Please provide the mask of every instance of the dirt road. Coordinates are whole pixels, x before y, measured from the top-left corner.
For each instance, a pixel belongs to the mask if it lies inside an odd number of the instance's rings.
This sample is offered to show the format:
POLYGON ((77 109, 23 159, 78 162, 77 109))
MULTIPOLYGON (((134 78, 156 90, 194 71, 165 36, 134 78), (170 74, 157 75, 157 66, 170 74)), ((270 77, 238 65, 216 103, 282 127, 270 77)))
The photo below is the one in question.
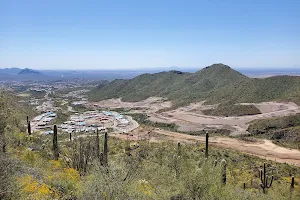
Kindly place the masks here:
MULTIPOLYGON (((268 140, 259 140, 256 142, 248 142, 233 138, 217 137, 209 137, 209 144, 212 146, 230 149, 234 150, 259 157, 264 159, 276 161, 276 162, 292 164, 300 167, 300 151, 298 150, 281 147, 274 144, 268 140)), ((205 137, 199 136, 195 136, 162 130, 155 130, 149 134, 134 134, 130 136, 122 134, 112 134, 112 136, 122 139, 136 140, 140 140, 142 138, 146 138, 150 140, 150 142, 160 142, 158 135, 164 136, 164 139, 170 140, 175 142, 179 142, 191 144, 199 142, 205 142, 205 137)))

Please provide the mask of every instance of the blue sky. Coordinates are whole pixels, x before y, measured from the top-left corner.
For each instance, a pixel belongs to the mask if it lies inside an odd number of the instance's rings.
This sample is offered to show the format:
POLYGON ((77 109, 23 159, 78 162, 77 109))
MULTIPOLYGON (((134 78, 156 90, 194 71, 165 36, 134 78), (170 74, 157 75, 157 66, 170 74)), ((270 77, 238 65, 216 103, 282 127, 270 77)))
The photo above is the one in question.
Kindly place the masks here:
POLYGON ((230 0, 148 0, 128 0, 68 1, 64 0, 38 1, 25 0, 21 1, 9 0, 0 0, 0 68, 11 67, 42 69, 109 69, 152 68, 174 66, 200 68, 216 63, 222 63, 235 67, 300 67, 300 0, 284 0, 280 1, 272 0, 240 0, 236 1, 230 0))

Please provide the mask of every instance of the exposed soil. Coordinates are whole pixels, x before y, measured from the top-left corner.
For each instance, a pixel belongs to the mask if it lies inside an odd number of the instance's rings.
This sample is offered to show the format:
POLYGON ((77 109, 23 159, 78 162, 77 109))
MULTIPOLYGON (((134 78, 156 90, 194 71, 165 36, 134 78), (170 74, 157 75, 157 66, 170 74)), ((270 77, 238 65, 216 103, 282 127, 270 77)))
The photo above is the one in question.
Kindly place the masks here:
POLYGON ((233 117, 219 116, 211 116, 200 114, 198 113, 203 109, 207 109, 208 105, 202 105, 201 103, 195 104, 192 106, 182 107, 175 110, 167 111, 168 112, 149 114, 151 121, 167 122, 174 123, 180 126, 180 131, 199 131, 199 129, 203 129, 214 126, 217 130, 221 127, 226 125, 232 127, 228 130, 232 130, 231 136, 234 136, 244 134, 248 134, 247 130, 248 128, 248 123, 256 119, 260 119, 276 117, 292 115, 300 112, 300 108, 295 104, 290 102, 288 103, 266 102, 265 103, 253 104, 263 113, 257 115, 233 117), (190 126, 187 129, 186 126, 190 126), (197 105, 198 107, 194 106, 197 105))
MULTIPOLYGON (((230 149, 239 151, 248 154, 256 156, 264 159, 276 161, 276 162, 292 164, 300 167, 300 151, 294 149, 290 149, 278 146, 268 140, 246 141, 240 140, 235 138, 231 138, 221 137, 214 136, 209 138, 209 144, 212 146, 230 149)), ((139 130, 133 131, 133 133, 127 135, 121 134, 111 134, 111 136, 126 140, 131 140, 135 141, 142 140, 148 140, 151 142, 159 142, 165 140, 170 140, 176 142, 186 143, 191 144, 200 142, 201 143, 205 143, 205 137, 201 136, 195 136, 174 132, 164 130, 156 129, 151 131, 145 130, 146 131, 139 130)))
POLYGON ((187 106, 176 108, 178 109, 162 112, 156 112, 162 109, 170 108, 172 107, 172 103, 160 97, 151 97, 147 99, 139 102, 124 102, 120 99, 112 99, 89 103, 92 105, 107 108, 129 108, 134 109, 130 112, 147 113, 150 121, 165 123, 174 123, 179 126, 179 131, 188 132, 198 131, 209 128, 222 129, 225 127, 231 131, 231 135, 234 136, 244 134, 248 134, 247 130, 249 122, 258 119, 292 115, 293 114, 300 113, 300 108, 295 103, 289 102, 280 103, 278 102, 249 103, 243 103, 240 105, 254 105, 260 110, 262 114, 247 116, 232 117, 220 116, 212 116, 204 115, 201 111, 214 108, 218 105, 204 105, 204 101, 191 104, 187 106))
MULTIPOLYGON (((132 108, 133 112, 147 113, 149 120, 166 123, 174 123, 179 126, 179 130, 188 132, 204 130, 205 129, 225 129, 230 130, 232 136, 243 134, 247 134, 248 123, 256 119, 260 119, 285 116, 292 115, 300 112, 300 108, 295 103, 289 102, 267 102, 255 104, 251 103, 245 103, 241 105, 254 105, 260 110, 262 114, 247 116, 231 117, 221 116, 211 116, 203 115, 202 110, 209 109, 216 107, 218 105, 203 105, 204 102, 193 103, 187 106, 164 112, 156 112, 162 109, 171 108, 172 104, 165 99, 157 97, 152 97, 140 102, 122 102, 121 99, 111 99, 90 104, 100 107, 113 108, 132 108)), ((277 146, 268 140, 246 141, 234 138, 218 137, 210 137, 210 144, 214 146, 236 150, 245 153, 257 156, 262 158, 279 162, 292 164, 300 166, 300 151, 277 146)), ((179 142, 191 143, 204 142, 205 138, 201 136, 195 136, 157 129, 154 130, 138 128, 127 134, 113 134, 111 135, 122 139, 137 140, 148 140, 151 142, 158 142, 164 140, 181 141, 179 142)))

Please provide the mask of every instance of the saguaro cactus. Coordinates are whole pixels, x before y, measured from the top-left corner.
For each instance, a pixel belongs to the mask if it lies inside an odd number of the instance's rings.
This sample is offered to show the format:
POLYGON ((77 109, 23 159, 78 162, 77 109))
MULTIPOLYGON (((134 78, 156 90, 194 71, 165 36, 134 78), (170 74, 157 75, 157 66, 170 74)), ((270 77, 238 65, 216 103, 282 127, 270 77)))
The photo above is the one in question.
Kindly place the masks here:
POLYGON ((89 140, 86 146, 85 147, 84 156, 85 162, 84 160, 84 165, 83 170, 85 174, 87 171, 88 164, 90 157, 90 153, 91 147, 90 142, 89 140))
POLYGON ((181 144, 182 143, 178 142, 177 147, 177 156, 180 157, 181 155, 181 144))
POLYGON ((28 131, 28 135, 31 135, 31 126, 30 121, 28 121, 27 126, 28 131))
POLYGON ((107 131, 104 136, 104 143, 103 158, 103 162, 104 166, 108 166, 108 136, 107 131))
POLYGON ((58 160, 59 156, 58 144, 57 139, 57 127, 58 126, 54 125, 53 138, 53 148, 54 160, 58 160))
POLYGON ((205 154, 205 158, 208 158, 208 143, 209 135, 207 131, 206 133, 206 141, 205 154))
POLYGON ((175 177, 178 179, 180 175, 180 166, 181 150, 181 144, 179 141, 177 144, 177 156, 175 153, 174 158, 174 165, 175 173, 175 177))
POLYGON ((102 152, 100 152, 99 157, 100 163, 103 167, 104 164, 103 161, 103 157, 104 157, 102 152))
POLYGON ((295 182, 294 181, 294 176, 292 176, 291 181, 291 187, 293 190, 295 182))
POLYGON ((96 135, 96 145, 95 143, 96 149, 95 147, 96 151, 95 154, 98 159, 99 159, 99 160, 101 164, 100 157, 100 147, 99 136, 99 132, 97 128, 96 135))
POLYGON ((266 163, 264 163, 263 170, 260 170, 260 176, 261 182, 260 186, 262 187, 264 193, 266 193, 266 189, 271 187, 273 182, 273 174, 270 179, 270 181, 268 175, 266 175, 266 163))
POLYGON ((69 136, 69 140, 72 141, 72 133, 70 131, 69 136))
POLYGON ((3 132, 2 145, 2 152, 5 153, 6 153, 6 139, 4 134, 3 132))
POLYGON ((225 184, 226 184, 227 179, 226 175, 227 167, 227 163, 225 159, 224 158, 221 162, 222 170, 222 183, 225 184))

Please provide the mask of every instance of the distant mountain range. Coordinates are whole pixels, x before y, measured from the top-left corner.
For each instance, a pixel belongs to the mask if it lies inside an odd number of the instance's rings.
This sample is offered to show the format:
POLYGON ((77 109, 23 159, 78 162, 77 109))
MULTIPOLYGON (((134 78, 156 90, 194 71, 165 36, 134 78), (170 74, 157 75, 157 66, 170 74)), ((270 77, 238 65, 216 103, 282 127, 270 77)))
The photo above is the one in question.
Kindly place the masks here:
POLYGON ((0 81, 12 81, 16 80, 21 81, 25 81, 32 80, 30 81, 49 80, 68 80, 78 78, 90 80, 108 80, 121 79, 119 78, 125 79, 129 79, 137 76, 144 73, 144 71, 134 70, 38 70, 34 70, 26 68, 27 69, 13 68, 5 68, 0 70, 0 81))
MULTIPOLYGON (((116 79, 131 79, 138 76, 142 74, 148 73, 152 74, 164 71, 172 71, 195 72, 199 70, 194 68, 170 67, 162 67, 158 68, 133 69, 125 70, 87 70, 40 70, 13 68, 8 68, 0 69, 0 80, 30 80, 34 81, 45 80, 67 80, 76 78, 80 78, 90 80, 108 80, 110 81, 116 79)), ((300 75, 300 68, 295 68, 269 69, 245 68, 241 68, 236 70, 250 77, 267 77, 277 75, 300 75)))
POLYGON ((105 84, 101 84, 89 94, 92 100, 99 100, 111 98, 117 98, 121 97, 125 101, 139 101, 154 96, 166 97, 177 105, 187 104, 193 102, 205 100, 209 103, 213 103, 230 102, 234 103, 251 102, 258 102, 274 100, 293 101, 300 104, 300 76, 277 76, 266 78, 250 78, 224 64, 215 64, 196 72, 191 73, 176 71, 163 72, 152 74, 143 74, 134 78, 129 80, 119 79, 105 84))
POLYGON ((26 68, 27 69, 13 68, 7 68, 3 69, 0 69, 0 80, 11 81, 38 81, 45 80, 53 78, 43 74, 44 73, 39 72, 39 71, 26 68))
POLYGON ((27 69, 24 69, 18 72, 18 75, 44 75, 38 71, 36 71, 31 69, 25 68, 27 69))

